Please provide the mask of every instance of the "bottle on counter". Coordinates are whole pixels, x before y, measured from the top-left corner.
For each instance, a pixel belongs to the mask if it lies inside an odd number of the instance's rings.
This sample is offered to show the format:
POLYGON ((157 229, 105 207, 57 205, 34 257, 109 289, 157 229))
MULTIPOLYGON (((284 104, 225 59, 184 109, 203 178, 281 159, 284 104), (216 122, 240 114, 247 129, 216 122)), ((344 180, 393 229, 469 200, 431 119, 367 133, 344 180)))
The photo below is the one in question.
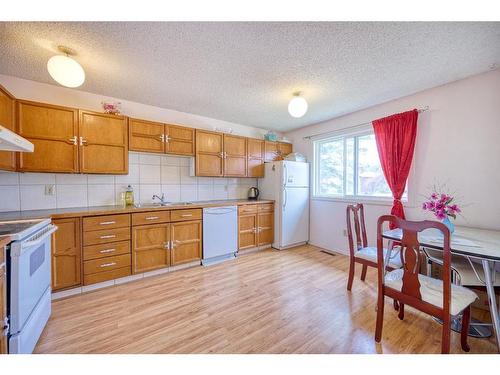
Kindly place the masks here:
POLYGON ((125 193, 125 198, 124 196, 125 204, 126 206, 130 206, 134 205, 134 194, 133 189, 131 185, 128 185, 126 190, 125 193))

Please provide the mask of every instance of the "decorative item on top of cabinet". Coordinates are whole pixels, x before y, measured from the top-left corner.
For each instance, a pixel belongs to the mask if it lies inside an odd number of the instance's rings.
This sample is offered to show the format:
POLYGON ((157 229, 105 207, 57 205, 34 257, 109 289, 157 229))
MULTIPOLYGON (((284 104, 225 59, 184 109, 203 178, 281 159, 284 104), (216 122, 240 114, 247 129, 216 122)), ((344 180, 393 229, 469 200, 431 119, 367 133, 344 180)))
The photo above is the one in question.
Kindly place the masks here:
MULTIPOLYGON (((10 130, 15 132, 15 98, 4 88, 0 84, 0 125, 10 130)), ((16 167, 15 152, 5 151, 0 151, 0 169, 3 170, 15 171, 16 167)))
POLYGON ((196 176, 222 177, 224 173, 223 160, 223 143, 224 135, 220 133, 196 129, 196 143, 195 141, 196 154, 195 163, 196 167, 195 172, 196 176))
POLYGON ((257 139, 251 138, 247 138, 247 177, 264 177, 264 163, 265 155, 264 144, 264 140, 257 139))
POLYGON ((25 172, 56 172, 75 173, 79 171, 78 158, 78 113, 77 109, 20 100, 17 103, 17 126, 19 134, 33 143, 35 147, 33 153, 18 153, 18 170, 25 172))
POLYGON ((128 133, 127 118, 122 116, 80 110, 79 122, 80 167, 80 172, 85 173, 128 174, 128 133))
POLYGON ((233 177, 246 177, 247 161, 247 150, 246 137, 224 134, 223 151, 224 176, 233 177))
POLYGON ((81 285, 81 233, 80 218, 68 218, 66 219, 57 219, 52 221, 59 229, 53 234, 52 243, 52 290, 55 291, 81 285))

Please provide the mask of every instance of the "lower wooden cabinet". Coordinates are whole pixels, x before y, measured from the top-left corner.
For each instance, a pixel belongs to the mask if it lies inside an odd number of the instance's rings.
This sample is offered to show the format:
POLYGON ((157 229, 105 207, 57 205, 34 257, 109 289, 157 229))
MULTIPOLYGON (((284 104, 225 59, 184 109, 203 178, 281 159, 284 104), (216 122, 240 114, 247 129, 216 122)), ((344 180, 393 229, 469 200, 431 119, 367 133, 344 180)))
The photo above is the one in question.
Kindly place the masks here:
POLYGON ((197 221, 177 222, 171 224, 171 237, 172 247, 171 264, 172 266, 195 261, 201 259, 202 231, 202 220, 195 220, 197 221))
POLYGON ((81 251, 82 251, 80 218, 70 218, 66 219, 59 219, 52 221, 59 228, 54 234, 52 240, 52 290, 55 291, 81 285, 81 266, 82 262, 81 251))
POLYGON ((274 205, 271 203, 263 203, 261 204, 243 205, 239 207, 238 214, 238 229, 239 233, 238 238, 238 248, 241 250, 272 244, 274 239, 274 205))
POLYGON ((138 226, 132 228, 132 272, 135 274, 150 271, 157 269, 166 267, 170 265, 170 224, 166 223, 162 224, 157 224, 138 226))

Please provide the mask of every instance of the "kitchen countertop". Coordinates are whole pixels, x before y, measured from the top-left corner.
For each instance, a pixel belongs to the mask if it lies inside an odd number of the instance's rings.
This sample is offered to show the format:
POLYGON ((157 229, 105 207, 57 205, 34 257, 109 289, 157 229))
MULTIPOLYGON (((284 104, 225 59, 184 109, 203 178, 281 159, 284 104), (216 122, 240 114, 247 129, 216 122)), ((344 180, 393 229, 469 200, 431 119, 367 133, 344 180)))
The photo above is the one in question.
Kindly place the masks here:
POLYGON ((4 212, 0 212, 0 221, 31 219, 47 218, 58 219, 62 218, 79 217, 100 215, 157 211, 200 208, 237 205, 265 203, 272 203, 275 201, 269 200, 251 200, 242 199, 238 200, 219 200, 199 201, 189 205, 181 204, 178 205, 174 204, 166 206, 146 205, 138 207, 132 206, 98 206, 54 209, 4 212))

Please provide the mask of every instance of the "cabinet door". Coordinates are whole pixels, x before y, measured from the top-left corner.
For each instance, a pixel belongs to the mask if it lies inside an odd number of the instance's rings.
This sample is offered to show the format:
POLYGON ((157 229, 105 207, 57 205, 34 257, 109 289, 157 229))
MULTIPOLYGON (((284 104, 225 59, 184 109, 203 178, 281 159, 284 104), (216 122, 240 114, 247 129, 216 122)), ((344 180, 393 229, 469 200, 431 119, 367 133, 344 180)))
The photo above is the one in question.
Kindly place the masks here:
POLYGON ((278 160, 278 149, 277 142, 265 141, 265 161, 269 162, 278 160))
POLYGON ((223 176, 224 171, 223 168, 223 135, 219 133, 201 130, 196 130, 196 140, 195 144, 196 150, 196 176, 209 176, 216 177, 223 176))
MULTIPOLYGON (((0 125, 10 130, 15 132, 15 116, 14 118, 15 110, 15 100, 13 96, 6 90, 0 85, 0 125)), ((0 151, 0 169, 13 171, 16 169, 15 156, 15 152, 5 151, 0 151)))
POLYGON ((127 119, 122 116, 112 115, 86 111, 80 111, 80 122, 79 126, 80 138, 80 172, 87 173, 128 174, 128 142, 127 119))
POLYGON ((292 153, 293 149, 293 147, 291 143, 283 142, 278 142, 278 152, 280 159, 280 160, 285 158, 288 154, 292 153))
POLYGON ((247 165, 247 177, 264 177, 264 141, 259 139, 247 138, 247 152, 248 156, 247 165))
POLYGON ((195 153, 194 141, 195 135, 195 129, 181 126, 166 124, 165 127, 165 146, 166 144, 165 152, 167 153, 179 155, 186 155, 193 156, 195 153))
POLYGON ((240 215, 238 218, 238 228, 239 232, 238 241, 238 246, 239 250, 250 248, 258 247, 257 238, 257 214, 253 214, 249 215, 240 215))
POLYGON ((132 274, 140 273, 166 267, 170 265, 170 224, 157 224, 151 225, 137 226, 132 228, 132 274))
POLYGON ((171 266, 194 261, 201 259, 202 221, 189 221, 187 222, 177 222, 171 224, 172 253, 171 266))
POLYGON ((245 137, 224 134, 224 176, 233 177, 245 177, 246 175, 247 156, 246 141, 245 137))
POLYGON ((137 151, 161 153, 165 152, 165 145, 164 138, 165 128, 164 124, 160 123, 135 119, 129 118, 129 149, 132 151, 137 151))
POLYGON ((59 219, 52 221, 59 228, 54 234, 52 240, 52 289, 57 290, 66 288, 79 286, 81 283, 81 235, 80 218, 70 218, 68 219, 59 219))
POLYGON ((273 212, 260 212, 257 214, 258 230, 257 228, 258 236, 258 244, 259 246, 272 244, 274 239, 274 216, 273 212))
POLYGON ((25 101, 18 101, 17 110, 18 131, 20 135, 26 138, 34 144, 34 153, 18 153, 19 167, 19 171, 42 172, 64 172, 71 173, 78 172, 78 148, 77 144, 78 128, 78 113, 75 109, 25 101))

